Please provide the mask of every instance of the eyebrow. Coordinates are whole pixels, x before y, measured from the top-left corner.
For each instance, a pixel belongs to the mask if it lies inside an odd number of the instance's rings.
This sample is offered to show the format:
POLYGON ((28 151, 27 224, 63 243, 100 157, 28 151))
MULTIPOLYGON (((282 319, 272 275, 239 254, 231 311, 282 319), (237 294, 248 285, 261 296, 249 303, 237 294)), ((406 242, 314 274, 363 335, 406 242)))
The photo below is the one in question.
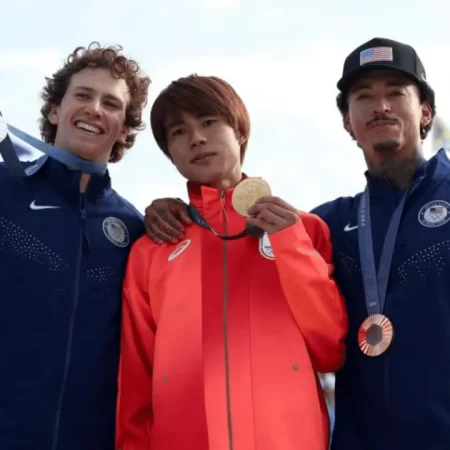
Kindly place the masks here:
MULTIPOLYGON (((75 90, 80 90, 92 93, 96 92, 95 91, 93 88, 86 86, 81 86, 83 85, 79 86, 75 86, 74 89, 75 90)), ((106 93, 105 95, 107 98, 112 100, 118 103, 122 106, 123 106, 123 101, 119 98, 111 94, 106 93)))
POLYGON ((185 122, 181 119, 171 119, 167 121, 166 122, 165 124, 166 130, 169 130, 175 127, 177 127, 185 124, 185 122))

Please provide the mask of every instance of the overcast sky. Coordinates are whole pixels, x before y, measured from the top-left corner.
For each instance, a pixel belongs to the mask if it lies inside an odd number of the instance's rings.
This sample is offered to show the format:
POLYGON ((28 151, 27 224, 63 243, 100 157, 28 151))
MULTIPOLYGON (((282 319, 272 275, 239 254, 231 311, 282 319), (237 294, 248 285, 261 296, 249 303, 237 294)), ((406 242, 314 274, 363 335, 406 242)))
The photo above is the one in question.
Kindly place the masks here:
MULTIPOLYGON (((445 120, 450 120, 450 87, 449 78, 450 32, 448 27, 449 7, 445 1, 430 0, 413 9, 410 2, 400 0, 396 2, 380 1, 366 5, 354 0, 325 3, 281 0, 169 0, 165 3, 145 0, 128 0, 120 6, 105 0, 80 0, 74 3, 50 1, 18 0, 1 6, 2 26, 0 30, 0 109, 9 123, 38 137, 39 95, 45 76, 50 76, 76 46, 85 46, 95 40, 105 45, 121 44, 128 56, 137 60, 152 79, 151 94, 145 117, 148 123, 150 105, 158 92, 174 79, 195 72, 202 75, 215 75, 224 78, 234 86, 247 104, 252 120, 252 131, 244 169, 249 175, 265 177, 270 183, 275 193, 304 211, 340 195, 354 195, 364 187, 364 161, 360 151, 344 131, 339 113, 335 105, 336 83, 341 74, 344 59, 354 48, 374 37, 387 37, 409 43, 416 48, 426 68, 429 82, 436 91, 438 112, 445 120)), ((147 126, 123 161, 110 167, 114 188, 142 211, 155 197, 172 196, 186 198, 185 181, 158 149, 147 126)), ((431 141, 425 147, 429 156, 431 141)))

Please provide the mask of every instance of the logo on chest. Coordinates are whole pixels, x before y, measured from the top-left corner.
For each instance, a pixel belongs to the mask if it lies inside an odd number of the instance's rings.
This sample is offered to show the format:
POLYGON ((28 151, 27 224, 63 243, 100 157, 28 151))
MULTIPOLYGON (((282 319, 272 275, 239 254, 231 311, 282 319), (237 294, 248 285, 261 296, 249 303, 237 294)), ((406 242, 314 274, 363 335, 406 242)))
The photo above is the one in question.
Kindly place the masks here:
POLYGON ((267 259, 274 260, 275 258, 273 250, 267 233, 263 233, 265 234, 259 239, 259 250, 262 256, 267 259))
POLYGON ((191 239, 187 239, 177 246, 173 252, 169 255, 168 260, 169 261, 171 261, 178 257, 178 256, 184 252, 191 243, 191 239))
POLYGON ((436 200, 430 202, 423 206, 419 212, 418 217, 419 222, 424 226, 430 228, 438 227, 446 224, 450 219, 450 204, 442 200, 436 200))
POLYGON ((103 231, 108 240, 117 246, 122 248, 128 246, 130 241, 129 233, 127 228, 121 220, 114 217, 107 217, 103 222, 103 231))

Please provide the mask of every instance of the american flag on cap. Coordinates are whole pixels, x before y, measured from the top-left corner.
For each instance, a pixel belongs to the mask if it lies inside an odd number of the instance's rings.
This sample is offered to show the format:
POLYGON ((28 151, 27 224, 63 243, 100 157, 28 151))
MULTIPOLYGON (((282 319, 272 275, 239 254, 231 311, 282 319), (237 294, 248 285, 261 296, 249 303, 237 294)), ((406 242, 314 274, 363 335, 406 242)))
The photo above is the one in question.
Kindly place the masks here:
POLYGON ((375 47, 367 49, 360 51, 360 65, 362 65, 373 62, 382 61, 393 61, 393 54, 392 47, 375 47))

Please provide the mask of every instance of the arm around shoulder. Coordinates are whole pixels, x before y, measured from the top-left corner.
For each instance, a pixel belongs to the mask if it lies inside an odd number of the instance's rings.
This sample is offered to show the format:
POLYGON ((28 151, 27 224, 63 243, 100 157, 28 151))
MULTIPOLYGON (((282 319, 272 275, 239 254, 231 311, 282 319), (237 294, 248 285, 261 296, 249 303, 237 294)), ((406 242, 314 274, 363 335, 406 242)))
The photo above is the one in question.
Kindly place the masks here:
POLYGON ((329 229, 325 222, 317 216, 309 213, 300 213, 301 220, 294 225, 279 232, 270 235, 270 240, 281 282, 284 292, 294 317, 302 333, 311 356, 312 362, 316 370, 323 373, 334 372, 340 369, 345 359, 345 339, 348 329, 348 323, 344 300, 333 277, 334 267, 332 261, 332 248, 329 229))
POLYGON ((156 327, 151 310, 149 294, 149 276, 152 254, 151 248, 155 246, 145 237, 137 240, 130 253, 123 288, 121 350, 118 384, 117 418, 116 431, 116 449, 125 450, 142 450, 150 448, 153 417, 152 416, 152 371, 154 355, 154 346, 156 327))

